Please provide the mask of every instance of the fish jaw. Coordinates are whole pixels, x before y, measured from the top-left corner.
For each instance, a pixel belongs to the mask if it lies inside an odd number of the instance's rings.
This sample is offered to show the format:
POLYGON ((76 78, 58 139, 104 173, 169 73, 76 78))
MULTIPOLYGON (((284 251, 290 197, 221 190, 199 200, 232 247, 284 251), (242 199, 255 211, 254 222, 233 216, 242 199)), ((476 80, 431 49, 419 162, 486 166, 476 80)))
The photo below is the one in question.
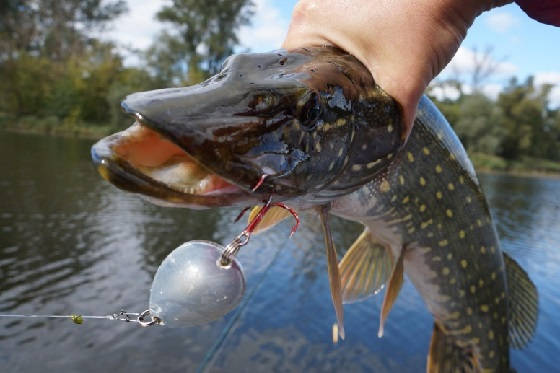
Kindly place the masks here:
POLYGON ((92 159, 102 177, 119 188, 129 192, 137 193, 156 204, 166 206, 197 209, 221 206, 244 205, 258 202, 261 197, 248 191, 242 189, 210 171, 198 163, 187 153, 179 147, 149 128, 136 121, 131 127, 124 131, 116 133, 99 141, 92 147, 91 152, 92 159))
POLYGON ((229 58, 219 74, 196 86, 135 93, 127 97, 122 104, 123 110, 136 118, 136 123, 130 129, 102 140, 92 148, 92 157, 104 177, 122 189, 143 194, 162 204, 192 208, 244 204, 259 202, 270 197, 275 201, 298 201, 310 206, 326 203, 359 187, 385 168, 402 143, 401 107, 377 86, 367 69, 353 57, 337 49, 322 47, 269 53, 236 55, 229 58), (150 156, 148 149, 157 148, 150 156), (196 175, 206 175, 197 180, 196 175))

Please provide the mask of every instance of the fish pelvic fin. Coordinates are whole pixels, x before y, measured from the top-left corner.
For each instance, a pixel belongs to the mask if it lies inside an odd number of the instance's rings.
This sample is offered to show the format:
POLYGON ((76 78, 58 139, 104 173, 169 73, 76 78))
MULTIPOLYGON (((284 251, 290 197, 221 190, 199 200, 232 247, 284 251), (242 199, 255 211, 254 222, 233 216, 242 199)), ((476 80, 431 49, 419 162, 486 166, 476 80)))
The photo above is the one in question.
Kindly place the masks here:
POLYGON ((388 280, 392 270, 394 261, 389 247, 376 240, 366 227, 362 233, 351 246, 343 258, 338 265, 341 281, 342 295, 344 303, 351 303, 360 301, 381 291, 385 284, 388 280))
POLYGON ((384 297, 381 310, 379 331, 378 332, 378 336, 380 339, 383 335, 384 329, 384 325, 388 315, 393 305, 396 300, 401 289, 403 284, 404 272, 404 267, 403 260, 406 249, 407 248, 403 247, 395 264, 393 267, 387 286, 384 297))
POLYGON ((454 337, 446 334, 435 322, 427 360, 427 366, 426 371, 429 373, 444 373, 463 372, 467 373, 482 372, 479 362, 471 349, 459 347, 455 342, 454 337))
MULTIPOLYGON (((275 226, 287 218, 292 216, 290 212, 283 208, 276 206, 271 206, 263 217, 252 233, 260 233, 265 231, 275 226)), ((252 222, 261 210, 263 206, 256 205, 252 208, 250 213, 248 217, 248 223, 252 222)))
POLYGON ((328 271, 329 281, 332 299, 336 314, 338 326, 338 332, 341 338, 345 339, 344 322, 344 318, 341 287, 340 276, 338 268, 338 261, 336 251, 328 222, 328 206, 320 206, 318 209, 323 230, 327 257, 328 271))
POLYGON ((514 348, 520 349, 526 346, 533 336, 536 328, 538 313, 538 293, 536 287, 530 279, 525 271, 521 268, 517 262, 508 255, 504 253, 504 258, 507 280, 508 321, 509 339, 510 345, 514 348))

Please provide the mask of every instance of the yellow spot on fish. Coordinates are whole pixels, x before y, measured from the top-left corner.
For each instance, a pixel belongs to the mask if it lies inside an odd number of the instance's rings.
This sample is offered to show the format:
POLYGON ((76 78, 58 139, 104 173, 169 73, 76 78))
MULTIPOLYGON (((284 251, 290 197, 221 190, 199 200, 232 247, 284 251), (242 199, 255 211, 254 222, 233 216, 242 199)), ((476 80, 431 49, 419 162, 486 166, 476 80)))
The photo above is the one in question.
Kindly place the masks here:
POLYGON ((395 195, 393 195, 391 199, 391 202, 395 202, 397 200, 397 196, 395 195))
POLYGON ((452 184, 454 183, 448 183, 448 189, 452 191, 455 189, 454 185, 452 184))
POLYGON ((354 164, 353 166, 352 164, 352 170, 355 171, 360 171, 362 168, 362 166, 358 164, 354 164))
POLYGON ((457 311, 453 312, 448 316, 452 319, 458 319, 460 317, 460 313, 457 311))
POLYGON ((464 259, 463 258, 460 262, 462 268, 466 268, 468 266, 468 262, 464 259))
POLYGON ((442 270, 442 274, 445 276, 449 275, 450 271, 450 269, 446 267, 445 266, 442 270))
POLYGON ((483 255, 484 254, 486 253, 486 249, 485 246, 481 246, 480 251, 483 255))
POLYGON ((390 190, 390 186, 389 182, 385 179, 384 178, 380 185, 380 191, 383 192, 388 192, 390 190))
POLYGON ((452 210, 448 209, 446 211, 446 215, 451 218, 453 215, 453 214, 452 210))
POLYGON ((455 160, 456 158, 454 154, 452 153, 451 152, 449 157, 451 160, 455 160))
POLYGON ((504 324, 505 324, 507 320, 505 316, 502 316, 501 319, 501 323, 504 324))
POLYGON ((440 247, 444 247, 448 245, 448 241, 446 240, 442 240, 438 242, 438 243, 440 247))
POLYGON ((459 177, 459 182, 462 184, 464 184, 464 177, 462 176, 459 177))
POLYGON ((476 291, 476 286, 472 285, 470 287, 470 291, 473 295, 476 291))
POLYGON ((436 197, 437 199, 441 199, 442 197, 442 193, 439 191, 436 192, 436 197))
POLYGON ((403 204, 405 204, 409 202, 409 196, 405 196, 405 197, 402 201, 403 204))
POLYGON ((476 224, 477 222, 478 227, 481 227, 482 225, 482 223, 480 219, 477 219, 476 224))
POLYGON ((453 258, 453 254, 452 253, 448 253, 447 255, 447 259, 450 260, 453 258))
POLYGON ((468 307, 467 309, 467 313, 468 315, 472 315, 473 311, 471 307, 468 307))
POLYGON ((485 304, 484 304, 480 306, 481 311, 484 312, 488 312, 489 310, 489 306, 485 304))
POLYGON ((441 173, 442 171, 442 167, 440 165, 436 165, 435 169, 437 173, 441 173))
POLYGON ((427 220, 426 222, 422 222, 421 225, 421 229, 425 229, 428 226, 433 223, 433 220, 431 219, 427 220))
POLYGON ((490 330, 488 333, 488 338, 491 340, 495 339, 494 338, 494 334, 493 330, 490 330))
POLYGON ((404 177, 401 175, 399 175, 399 183, 402 185, 404 185, 404 177))
POLYGON ((425 155, 429 155, 430 153, 429 149, 427 147, 423 147, 423 152, 425 155))
POLYGON ((420 212, 424 212, 426 209, 427 208, 425 204, 422 204, 419 208, 420 212))
POLYGON ((459 236, 461 239, 465 238, 465 234, 464 230, 460 230, 459 235, 459 236))
POLYGON ((469 203, 471 203, 472 202, 472 198, 469 196, 466 197, 466 202, 469 203))
POLYGON ((411 152, 407 152, 407 157, 409 162, 414 162, 414 157, 412 153, 411 152))
POLYGON ((481 279, 479 279, 478 285, 480 286, 478 287, 483 287, 484 283, 485 282, 481 279))
POLYGON ((494 280, 496 279, 496 274, 497 273, 493 272, 491 274, 491 279, 494 280))
POLYGON ((460 297, 464 297, 465 295, 465 291, 462 289, 459 290, 459 295, 460 297))
POLYGON ((419 180, 420 184, 420 185, 425 186, 426 184, 426 179, 425 181, 424 177, 421 176, 419 180))
POLYGON ((342 118, 338 118, 336 122, 336 126, 339 127, 344 126, 346 123, 346 119, 342 118))
POLYGON ((455 284, 456 282, 456 278, 454 277, 452 277, 449 282, 451 285, 455 284))
POLYGON ((498 297, 495 298, 495 303, 498 304, 499 304, 501 299, 498 297))
POLYGON ((494 350, 491 350, 489 353, 489 357, 492 358, 494 358, 495 354, 494 350))
POLYGON ((368 163, 366 167, 369 169, 373 168, 374 166, 380 162, 381 162, 381 159, 378 159, 378 160, 371 162, 368 163))
POLYGON ((394 154, 392 153, 388 153, 386 158, 389 160, 393 157, 394 154))
POLYGON ((316 145, 316 150, 317 152, 321 152, 321 146, 320 142, 317 142, 316 145))
POLYGON ((492 246, 490 248, 491 253, 495 253, 495 248, 496 247, 492 246))
POLYGON ((387 132, 391 133, 393 130, 394 129, 392 125, 391 124, 387 126, 387 132))
POLYGON ((427 237, 431 238, 435 235, 434 234, 433 232, 429 232, 425 235, 427 235, 427 237))
POLYGON ((416 228, 412 227, 408 229, 408 232, 409 234, 414 233, 415 229, 416 228))

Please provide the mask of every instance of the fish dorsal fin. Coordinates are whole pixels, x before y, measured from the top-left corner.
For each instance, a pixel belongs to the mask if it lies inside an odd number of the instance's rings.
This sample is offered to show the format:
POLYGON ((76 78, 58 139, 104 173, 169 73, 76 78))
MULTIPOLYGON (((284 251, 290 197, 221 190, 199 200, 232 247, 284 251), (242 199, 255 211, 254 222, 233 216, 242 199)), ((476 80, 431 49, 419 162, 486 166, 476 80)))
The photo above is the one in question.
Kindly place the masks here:
POLYGON ((380 325, 378 333, 378 337, 382 337, 384 329, 384 324, 389 313, 394 303, 397 298, 403 283, 404 269, 403 261, 404 255, 406 249, 403 247, 396 262, 393 267, 387 286, 385 293, 384 299, 382 305, 380 319, 380 325))
POLYGON ((535 332, 538 314, 538 293, 536 288, 526 273, 517 263, 514 259, 504 253, 504 259, 507 277, 508 317, 509 339, 510 345, 515 348, 521 348, 525 347, 532 337, 535 332))
POLYGON ((435 323, 429 349, 426 372, 431 373, 469 372, 480 372, 481 370, 478 361, 471 350, 462 348, 456 344, 453 336, 447 335, 435 323))
POLYGON ((324 238, 327 256, 328 272, 331 295, 336 314, 338 325, 338 332, 341 338, 345 339, 344 323, 344 319, 340 276, 338 268, 338 261, 336 251, 328 222, 328 207, 324 206, 320 206, 318 210, 324 234, 324 238))
MULTIPOLYGON (((272 206, 266 213, 258 224, 255 229, 252 233, 260 233, 265 231, 273 227, 285 219, 291 216, 291 213, 287 210, 283 208, 276 206, 272 206)), ((254 206, 251 211, 248 217, 249 224, 255 218, 262 208, 264 206, 254 206)))
POLYGON ((341 279, 342 296, 344 303, 351 303, 360 301, 379 292, 387 282, 393 266, 393 259, 389 248, 375 239, 372 235, 370 231, 366 228, 349 249, 339 264, 339 271, 341 279))

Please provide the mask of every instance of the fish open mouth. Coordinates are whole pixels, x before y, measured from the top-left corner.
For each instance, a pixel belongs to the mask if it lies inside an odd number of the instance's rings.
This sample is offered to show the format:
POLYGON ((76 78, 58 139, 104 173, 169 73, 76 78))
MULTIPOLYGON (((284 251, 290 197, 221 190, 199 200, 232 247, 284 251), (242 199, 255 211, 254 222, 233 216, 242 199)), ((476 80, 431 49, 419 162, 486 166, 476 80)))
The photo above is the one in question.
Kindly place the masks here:
POLYGON ((101 140, 92 147, 92 157, 102 177, 109 181, 119 188, 146 196, 153 202, 160 204, 181 206, 196 208, 230 205, 255 197, 229 181, 211 171, 190 155, 182 148, 152 129, 137 120, 133 125, 124 131, 115 134, 101 140))

